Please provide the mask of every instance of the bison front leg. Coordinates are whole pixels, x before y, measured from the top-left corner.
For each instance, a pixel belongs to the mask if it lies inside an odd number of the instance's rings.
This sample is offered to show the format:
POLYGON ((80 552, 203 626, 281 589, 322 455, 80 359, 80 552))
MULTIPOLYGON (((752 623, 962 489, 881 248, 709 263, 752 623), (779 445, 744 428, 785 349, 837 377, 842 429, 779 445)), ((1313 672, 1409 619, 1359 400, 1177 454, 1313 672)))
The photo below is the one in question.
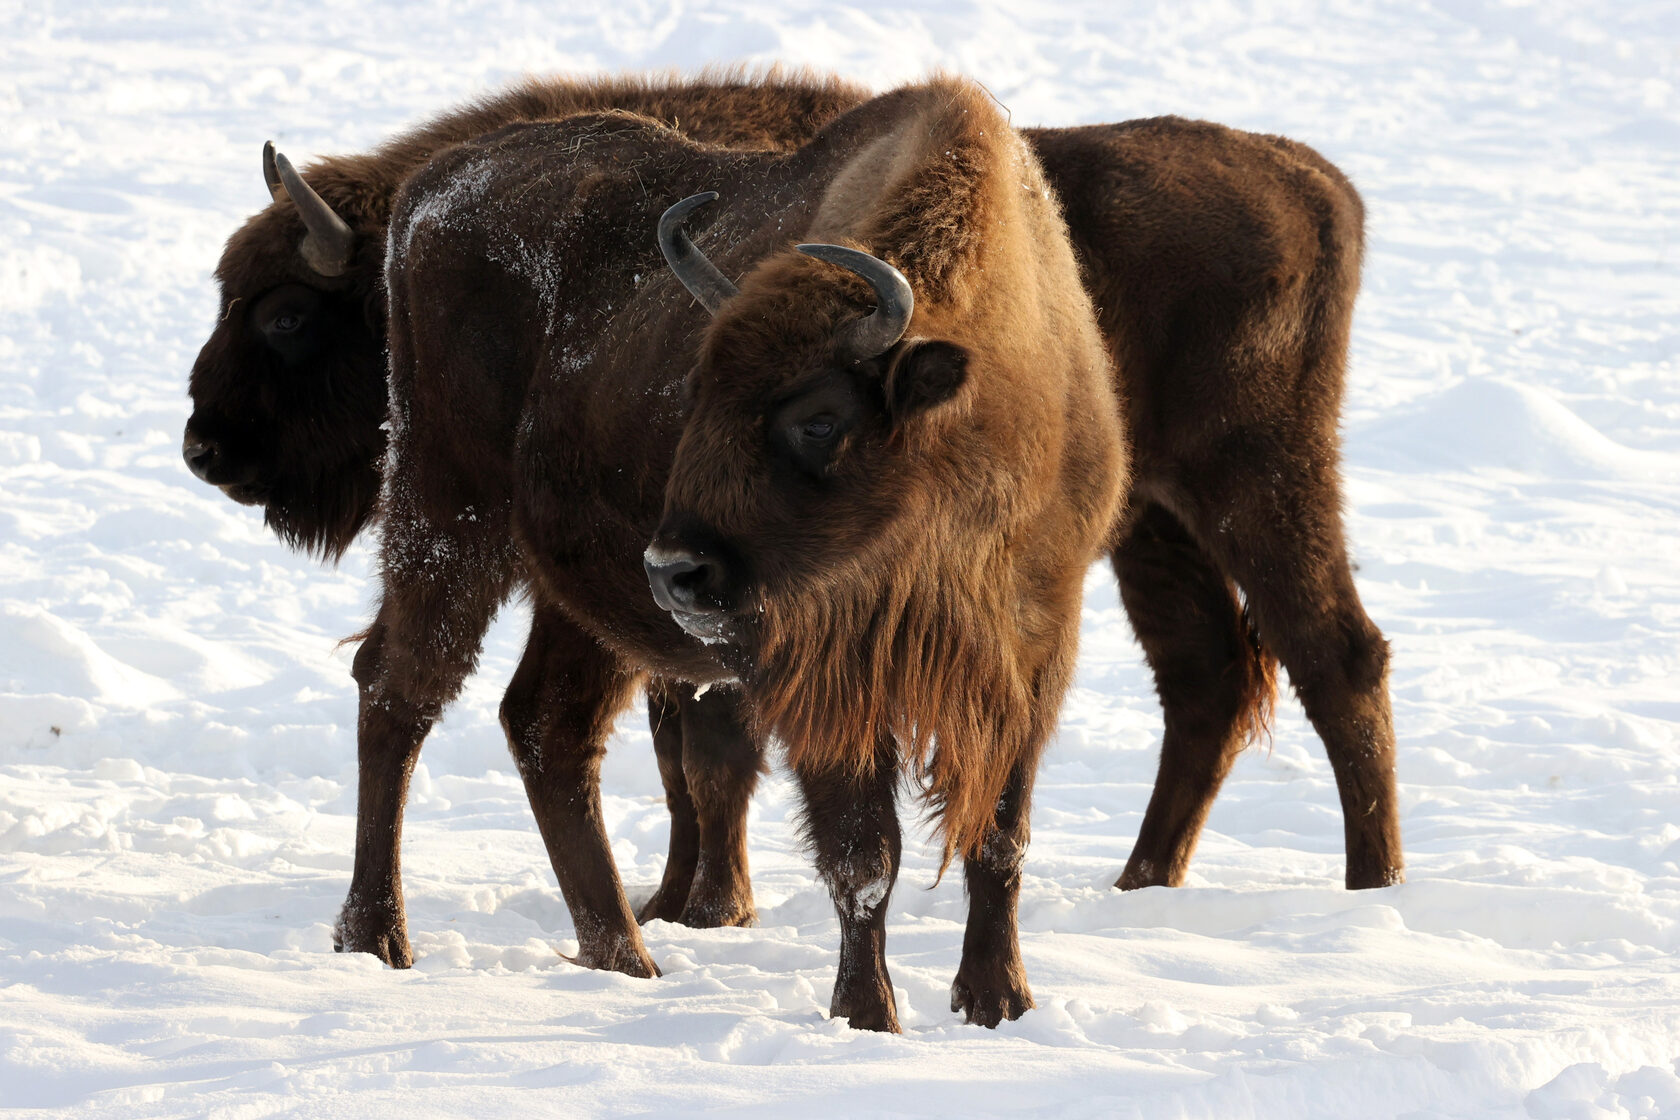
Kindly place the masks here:
POLYGON ((332 935, 336 951, 369 952, 396 968, 409 968, 413 958, 407 934, 400 861, 403 814, 412 773, 425 736, 472 669, 485 629, 505 590, 505 568, 492 557, 480 568, 479 577, 441 593, 438 585, 406 585, 389 576, 381 609, 355 657, 352 672, 359 686, 357 834, 352 883, 332 935))
POLYGON ((599 771, 613 719, 632 694, 636 677, 589 636, 552 608, 538 607, 524 655, 501 706, 501 719, 560 887, 572 917, 579 944, 576 964, 644 977, 660 974, 645 948, 611 855, 600 800, 599 771))
POLYGON ((995 825, 987 834, 979 854, 964 860, 969 909, 961 962, 951 989, 951 1010, 963 1012, 967 1021, 994 1029, 1002 1020, 1013 1020, 1035 1006, 1020 953, 1017 920, 1021 868, 1030 836, 1028 813, 1033 772, 1027 767, 1016 767, 999 802, 995 825))
POLYGON ((353 674, 359 685, 357 825, 351 888, 332 931, 335 951, 372 953, 393 968, 410 968, 413 958, 407 934, 400 864, 402 818, 412 774, 422 743, 435 718, 407 702, 391 702, 385 687, 384 625, 376 621, 354 659, 353 674))
POLYGON ((896 752, 889 744, 878 748, 871 769, 856 777, 835 770, 794 767, 804 797, 807 834, 814 849, 817 870, 833 897, 840 924, 840 958, 830 1009, 831 1018, 846 1018, 852 1027, 897 1033, 900 1029, 884 952, 886 912, 899 866, 901 840, 895 802, 896 752))

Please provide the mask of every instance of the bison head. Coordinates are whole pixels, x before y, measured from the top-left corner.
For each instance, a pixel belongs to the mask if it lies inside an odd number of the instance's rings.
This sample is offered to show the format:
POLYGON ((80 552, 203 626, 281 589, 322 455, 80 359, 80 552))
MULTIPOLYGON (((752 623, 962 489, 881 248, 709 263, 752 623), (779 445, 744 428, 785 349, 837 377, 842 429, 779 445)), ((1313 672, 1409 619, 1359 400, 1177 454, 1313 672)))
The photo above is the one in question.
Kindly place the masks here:
POLYGON ((1003 570, 999 462, 972 441, 977 409, 972 379, 989 357, 966 344, 959 326, 915 309, 909 282, 888 262, 846 245, 804 245, 760 263, 735 294, 708 266, 678 272, 716 315, 685 386, 689 413, 667 483, 664 517, 644 559, 655 598, 691 635, 720 646, 717 658, 742 677, 762 731, 780 735, 794 765, 864 766, 883 735, 895 738, 926 764, 933 800, 959 809, 946 822, 951 846, 971 846, 984 826, 981 808, 995 801, 995 781, 967 782, 952 765, 1005 756, 1022 732, 990 725, 1021 720, 1033 687, 994 636, 1017 598, 1003 570))
POLYGON ((836 569, 857 563, 909 503, 916 468, 914 430, 932 412, 958 394, 965 380, 968 355, 957 343, 904 338, 914 312, 911 285, 895 267, 859 248, 809 243, 759 269, 739 310, 736 289, 694 246, 680 226, 683 216, 717 196, 710 192, 678 203, 660 221, 661 245, 683 284, 717 317, 699 362, 684 384, 689 417, 667 489, 665 517, 644 559, 654 598, 687 632, 708 642, 753 645, 765 606, 788 596, 832 591, 836 569))
POLYGON ((189 389, 194 407, 183 436, 183 457, 192 473, 240 503, 264 506, 266 523, 289 544, 337 559, 370 517, 377 502, 386 400, 382 309, 376 282, 382 246, 358 246, 356 233, 269 143, 264 149, 264 173, 274 203, 231 237, 216 272, 221 289, 220 319, 193 366, 189 389))

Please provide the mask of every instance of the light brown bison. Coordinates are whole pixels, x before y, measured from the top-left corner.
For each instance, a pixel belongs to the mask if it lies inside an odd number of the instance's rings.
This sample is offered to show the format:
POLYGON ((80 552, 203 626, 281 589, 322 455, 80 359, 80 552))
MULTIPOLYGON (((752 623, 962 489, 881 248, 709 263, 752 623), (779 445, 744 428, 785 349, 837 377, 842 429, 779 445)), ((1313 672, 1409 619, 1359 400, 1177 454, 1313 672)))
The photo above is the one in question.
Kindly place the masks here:
MULTIPOLYGON (((807 831, 841 921, 841 954, 831 1010, 860 1028, 898 1028, 883 939, 900 844, 894 794, 902 757, 924 775, 951 853, 963 854, 972 908, 953 997, 970 1018, 991 1025, 1031 1005, 1015 935, 1015 899, 1032 777, 1073 670, 1083 575, 1117 523, 1126 459, 1106 353, 1055 202, 1029 150, 978 86, 946 78, 867 101, 785 156, 702 145, 646 119, 607 114, 511 128, 439 154, 404 185, 389 230, 391 400, 379 613, 356 658, 362 753, 404 765, 471 667, 490 617, 516 587, 530 592, 538 620, 502 717, 550 847, 586 963, 644 976, 655 972, 623 897, 600 818, 598 766, 612 722, 643 673, 704 684, 737 680, 761 726, 781 738, 804 795, 807 831), (736 286, 695 251, 668 214, 662 243, 712 319, 660 268, 647 232, 674 197, 711 182, 730 187, 709 228, 736 286)), ((388 928, 387 902, 356 880, 344 922, 388 928)))
MULTIPOLYGON (((1280 656, 1332 758, 1347 824, 1349 887, 1378 886, 1401 879, 1384 643, 1354 594, 1340 527, 1336 424, 1362 235, 1359 199, 1336 169, 1303 145, 1174 117, 1073 129, 1025 129, 1060 199, 1119 374, 1134 453, 1132 494, 1114 557, 1124 603, 1157 678, 1167 725, 1155 794, 1120 886, 1179 883, 1218 785, 1270 700, 1273 656, 1280 656)), ((328 159, 310 170, 309 182, 357 234, 346 270, 336 278, 319 274, 299 252, 308 232, 285 195, 231 238, 221 266, 222 318, 193 371, 194 414, 183 449, 196 472, 265 507, 270 523, 290 541, 336 555, 375 511, 385 407, 383 298, 378 279, 391 196, 404 177, 436 148, 508 123, 615 104, 658 116, 706 139, 766 146, 794 144, 866 94, 841 82, 780 78, 764 81, 537 83, 450 115, 368 156, 328 159), (292 296, 291 312, 269 316, 263 302, 292 296)), ((650 690, 650 720, 674 819, 665 879, 642 914, 697 922, 751 919, 743 838, 746 796, 757 771, 757 749, 743 734, 734 691, 713 689, 695 706, 691 687, 671 684, 650 690)), ((370 771, 363 785, 385 786, 362 833, 374 846, 396 917, 391 929, 359 945, 400 966, 409 962, 395 857, 405 774, 370 771)))

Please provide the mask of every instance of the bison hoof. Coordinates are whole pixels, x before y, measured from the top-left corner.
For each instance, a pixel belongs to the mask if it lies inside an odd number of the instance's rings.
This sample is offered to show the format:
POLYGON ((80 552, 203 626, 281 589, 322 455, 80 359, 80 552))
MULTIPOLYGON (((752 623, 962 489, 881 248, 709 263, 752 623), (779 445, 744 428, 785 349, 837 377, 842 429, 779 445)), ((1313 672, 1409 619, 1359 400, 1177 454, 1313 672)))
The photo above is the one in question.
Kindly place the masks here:
POLYGON ((1153 886, 1177 886, 1170 879, 1166 865, 1150 860, 1140 860, 1134 857, 1128 864, 1114 886, 1123 891, 1128 891, 1153 886))
POLYGON ((898 1034, 901 1030, 894 1001, 889 991, 884 999, 873 993, 857 998, 843 1000, 837 991, 831 1006, 830 1018, 834 1020, 845 1019, 851 1028, 856 1029, 898 1034))
POLYGON ((334 926, 333 943, 335 951, 369 953, 379 958, 387 965, 396 969, 406 969, 412 966, 413 954, 406 932, 406 922, 400 909, 364 906, 347 901, 334 926))
POLYGON ((874 978, 853 973, 848 984, 843 961, 841 978, 837 980, 831 1001, 830 1018, 836 1020, 845 1019, 853 1029, 900 1033, 900 1027, 891 983, 883 967, 874 978))
POLYGON ((653 920, 663 920, 698 929, 754 926, 758 920, 750 888, 709 890, 700 884, 680 895, 675 890, 663 884, 638 910, 637 920, 640 925, 653 920))
POLYGON ((743 897, 733 894, 718 898, 702 898, 697 894, 691 895, 678 920, 681 924, 694 928, 748 927, 756 924, 756 912, 750 892, 743 897))
POLYGON ((1001 1021, 1018 1019, 1024 1012, 1036 1006, 1022 969, 1016 964, 988 969, 962 967, 953 982, 951 990, 951 1011, 964 1013, 967 1023, 995 1028, 1001 1021))
POLYGON ((687 892, 686 886, 681 893, 662 884, 637 912, 637 923, 642 924, 655 920, 678 922, 682 919, 687 892))
POLYGON ((662 975, 646 951, 639 943, 632 944, 628 938, 616 937, 603 944, 597 945, 581 945, 576 956, 564 958, 582 967, 607 971, 613 971, 639 978, 653 978, 662 975))
POLYGON ((1346 874, 1346 888, 1350 890, 1373 889, 1397 885, 1405 881, 1404 870, 1399 867, 1380 866, 1371 868, 1349 868, 1346 874))

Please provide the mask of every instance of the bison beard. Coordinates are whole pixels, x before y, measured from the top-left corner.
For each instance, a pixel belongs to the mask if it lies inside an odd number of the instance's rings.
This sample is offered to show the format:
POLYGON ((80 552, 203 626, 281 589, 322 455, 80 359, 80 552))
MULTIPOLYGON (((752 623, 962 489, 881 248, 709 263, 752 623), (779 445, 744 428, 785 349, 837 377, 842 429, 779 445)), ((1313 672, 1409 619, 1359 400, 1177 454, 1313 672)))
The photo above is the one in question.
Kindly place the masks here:
POLYGON ((774 729, 785 742, 789 765, 802 772, 834 771, 856 781, 875 763, 869 752, 848 755, 837 749, 844 744, 895 743, 916 767, 944 835, 945 855, 979 852, 1010 770, 1042 741, 1047 731, 1034 704, 1035 682, 1022 680, 996 628, 1010 625, 1010 603, 974 599, 991 591, 987 557, 964 556, 968 542, 947 540, 911 510, 891 560, 892 580, 884 583, 874 556, 826 573, 821 587, 778 595, 765 602, 750 692, 763 726, 774 729))
POLYGON ((883 937, 885 908, 898 858, 898 823, 890 817, 892 776, 907 751, 944 836, 944 863, 962 851, 970 913, 958 975, 952 985, 951 1010, 989 1027, 1033 1007, 1014 923, 1021 865, 1029 837, 1028 814, 1033 770, 1054 722, 1055 707, 1042 701, 1063 694, 1071 668, 1071 648, 1029 681, 988 637, 1010 621, 954 589, 984 586, 984 564, 955 565, 939 538, 920 535, 908 560, 894 566, 899 578, 883 588, 876 572, 857 571, 843 584, 827 583, 820 593, 780 597, 764 610, 762 650, 752 692, 764 724, 782 729, 807 805, 807 837, 835 899, 852 973, 837 980, 833 1013, 861 1026, 896 1024, 884 967, 876 975, 875 941, 883 937), (875 753, 837 754, 824 746, 862 742, 879 744, 875 753), (859 862, 857 852, 879 852, 879 863, 859 862))

